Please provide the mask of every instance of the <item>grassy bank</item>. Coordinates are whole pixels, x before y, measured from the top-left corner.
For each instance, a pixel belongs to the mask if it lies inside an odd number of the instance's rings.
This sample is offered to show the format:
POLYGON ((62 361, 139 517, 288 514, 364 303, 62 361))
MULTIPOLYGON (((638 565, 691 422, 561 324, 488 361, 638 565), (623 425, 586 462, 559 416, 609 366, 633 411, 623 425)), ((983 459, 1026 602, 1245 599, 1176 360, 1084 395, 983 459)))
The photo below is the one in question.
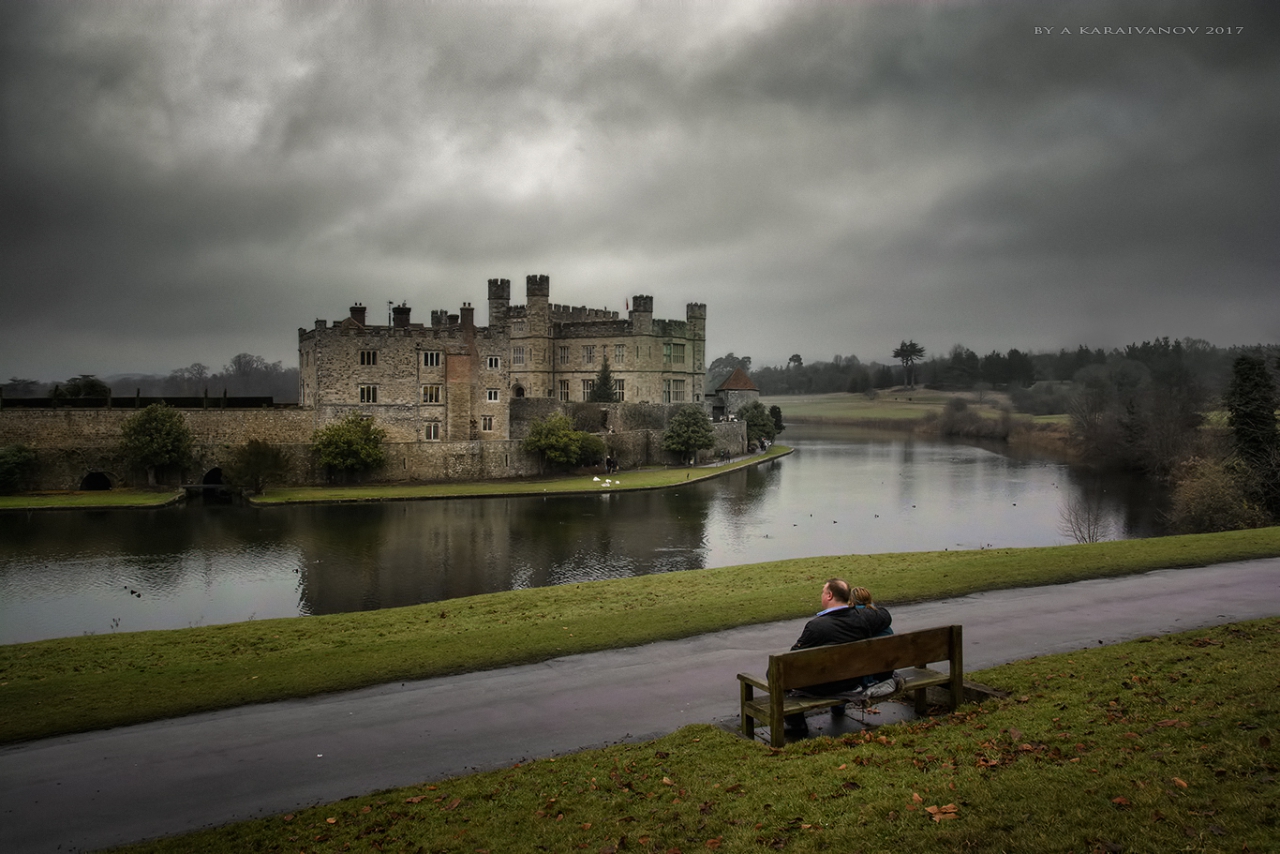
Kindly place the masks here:
MULTIPOLYGON (((1001 416, 1001 408, 1011 404, 1006 393, 984 392, 982 404, 974 392, 945 392, 920 388, 912 390, 898 389, 882 392, 873 400, 859 394, 785 395, 760 398, 768 406, 776 405, 782 410, 784 423, 852 426, 858 429, 936 435, 939 430, 945 406, 951 399, 960 398, 970 405, 969 411, 992 422, 1001 416)), ((1043 416, 1014 415, 1011 430, 1006 440, 1011 451, 1046 455, 1059 460, 1078 461, 1079 453, 1070 440, 1069 419, 1063 415, 1043 416)), ((972 438, 981 437, 982 430, 972 438)))
POLYGON ((0 743, 170 717, 201 711, 544 660, 564 655, 691 636, 741 625, 801 617, 810 613, 818 583, 836 574, 869 586, 886 605, 927 600, 987 590, 1128 574, 1147 570, 1280 555, 1280 527, 1260 530, 1046 548, 842 556, 802 559, 507 592, 375 612, 270 620, 167 631, 87 636, 0 647, 0 743))
POLYGON ((437 852, 766 850, 867 852, 1004 851, 1069 852, 1271 852, 1280 833, 1276 783, 1280 695, 1275 691, 1273 663, 1280 654, 1280 621, 1275 618, 1021 662, 974 674, 980 681, 1009 690, 1011 698, 962 708, 951 715, 841 737, 801 742, 776 751, 708 726, 690 726, 657 741, 595 750, 427 785, 395 790, 129 848, 132 852, 412 850, 437 852))
MULTIPOLYGON (((378 483, 333 487, 271 487, 266 494, 254 497, 253 502, 262 505, 297 503, 335 503, 396 500, 420 500, 465 497, 494 497, 539 494, 565 494, 656 489, 712 478, 791 453, 791 448, 777 444, 765 453, 738 458, 721 465, 693 467, 656 467, 625 471, 612 476, 606 486, 604 476, 585 475, 498 481, 431 483, 378 483)), ((182 492, 123 488, 100 491, 53 491, 0 496, 0 510, 102 509, 152 508, 180 500, 182 492)))
POLYGON ((310 487, 272 488, 264 495, 255 497, 254 502, 262 505, 292 503, 333 503, 396 500, 415 500, 464 497, 490 497, 553 494, 597 493, 604 491, 626 491, 664 488, 715 477, 791 453, 792 449, 783 445, 774 445, 765 454, 742 457, 721 465, 692 467, 656 467, 624 471, 608 477, 590 474, 568 477, 458 483, 404 484, 374 484, 344 487, 310 487))
POLYGON ((111 509, 154 508, 180 500, 183 495, 177 490, 113 489, 98 491, 50 491, 12 495, 0 495, 0 511, 10 510, 57 509, 111 509))

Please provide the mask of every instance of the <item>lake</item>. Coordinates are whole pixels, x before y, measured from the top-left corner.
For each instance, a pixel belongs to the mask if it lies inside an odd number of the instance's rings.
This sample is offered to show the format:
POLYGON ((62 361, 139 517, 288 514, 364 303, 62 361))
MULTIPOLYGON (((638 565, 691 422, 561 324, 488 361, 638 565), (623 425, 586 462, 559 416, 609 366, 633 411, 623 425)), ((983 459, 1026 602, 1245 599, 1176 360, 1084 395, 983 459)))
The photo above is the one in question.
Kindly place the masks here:
POLYGON ((1050 460, 1009 456, 999 448, 842 428, 790 426, 779 440, 797 449, 789 456, 703 483, 666 490, 567 497, 523 497, 258 508, 196 500, 176 507, 142 511, 68 511, 0 514, 0 644, 90 633, 176 628, 255 619, 359 611, 430 602, 494 591, 820 555, 1052 545, 1073 541, 1061 531, 1064 506, 1086 498, 1097 508, 1111 539, 1159 535, 1166 497, 1138 478, 1099 474, 1050 460))

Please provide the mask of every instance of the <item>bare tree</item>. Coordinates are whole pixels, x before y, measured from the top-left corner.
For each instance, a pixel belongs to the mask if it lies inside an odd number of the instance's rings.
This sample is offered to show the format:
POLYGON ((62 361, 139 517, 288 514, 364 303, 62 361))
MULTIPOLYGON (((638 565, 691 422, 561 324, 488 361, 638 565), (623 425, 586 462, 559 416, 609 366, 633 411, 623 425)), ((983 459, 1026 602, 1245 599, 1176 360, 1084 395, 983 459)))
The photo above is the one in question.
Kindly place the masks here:
POLYGON ((1061 516, 1058 529, 1063 536, 1068 537, 1078 543, 1096 543, 1107 539, 1111 533, 1111 525, 1105 514, 1099 492, 1085 491, 1070 498, 1061 508, 1061 516))

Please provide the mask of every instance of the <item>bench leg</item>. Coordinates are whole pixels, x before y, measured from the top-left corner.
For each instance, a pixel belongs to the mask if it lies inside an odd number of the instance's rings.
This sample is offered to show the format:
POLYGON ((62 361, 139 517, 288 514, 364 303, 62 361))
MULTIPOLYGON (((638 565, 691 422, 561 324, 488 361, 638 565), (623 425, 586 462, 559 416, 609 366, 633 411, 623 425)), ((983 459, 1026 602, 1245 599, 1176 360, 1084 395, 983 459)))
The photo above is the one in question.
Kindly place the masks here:
POLYGON ((922 716, 926 715, 928 710, 927 695, 927 688, 920 688, 915 691, 914 706, 916 716, 922 716))
POLYGON ((755 740, 755 720, 747 711, 747 703, 753 699, 754 694, 752 685, 740 681, 740 725, 743 736, 749 740, 755 740))

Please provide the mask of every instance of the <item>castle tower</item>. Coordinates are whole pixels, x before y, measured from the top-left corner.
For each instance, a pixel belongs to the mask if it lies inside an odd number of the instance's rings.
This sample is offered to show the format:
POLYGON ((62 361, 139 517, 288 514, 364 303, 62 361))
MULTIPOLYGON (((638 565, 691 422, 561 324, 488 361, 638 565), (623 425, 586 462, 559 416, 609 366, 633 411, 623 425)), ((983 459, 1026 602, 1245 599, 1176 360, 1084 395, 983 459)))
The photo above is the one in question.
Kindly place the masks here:
POLYGON ((550 288, 549 275, 527 275, 526 282, 527 313, 529 324, 529 335, 544 336, 549 335, 550 325, 550 317, 549 294, 550 288))
POLYGON ((705 340, 706 326, 706 305, 702 303, 688 303, 686 310, 687 328, 689 338, 705 340))
POLYGON ((493 328, 504 327, 507 322, 506 318, 510 300, 511 283, 509 279, 488 279, 489 326, 493 328))
POLYGON ((631 298, 631 309, 628 316, 633 326, 633 333, 639 335, 652 335, 653 323, 653 297, 645 295, 636 295, 631 298))

